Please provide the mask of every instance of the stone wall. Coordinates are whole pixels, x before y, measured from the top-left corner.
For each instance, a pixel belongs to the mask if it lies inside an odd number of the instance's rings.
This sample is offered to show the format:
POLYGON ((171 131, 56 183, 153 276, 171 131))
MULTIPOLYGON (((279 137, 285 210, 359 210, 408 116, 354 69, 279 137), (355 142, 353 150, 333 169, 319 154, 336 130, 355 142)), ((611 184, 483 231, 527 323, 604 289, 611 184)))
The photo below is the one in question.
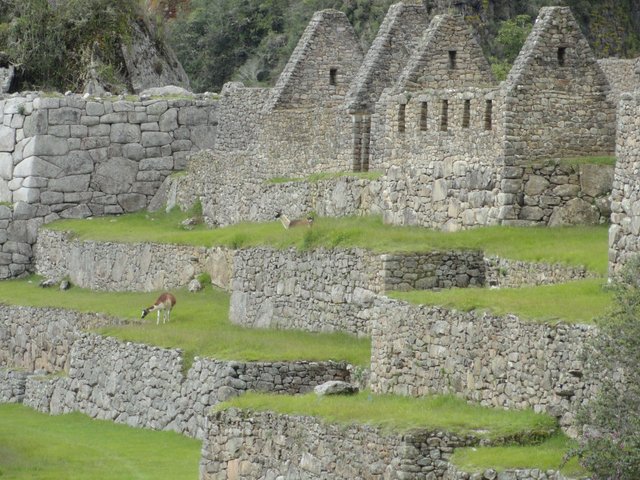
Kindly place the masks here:
POLYGON ((66 278, 79 287, 105 291, 153 291, 186 286, 190 280, 203 273, 209 273, 213 285, 227 290, 230 288, 233 251, 218 247, 209 248, 192 246, 151 243, 126 243, 82 241, 73 238, 72 234, 44 229, 40 232, 34 252, 36 272, 46 278, 58 280, 66 278))
POLYGON ((505 106, 505 156, 508 162, 515 164, 535 159, 573 157, 589 155, 611 154, 614 150, 615 132, 615 105, 607 98, 610 88, 607 80, 571 12, 569 7, 542 7, 539 13, 533 29, 514 64, 504 85, 505 106))
POLYGON ((372 320, 372 336, 371 388, 373 392, 418 396, 434 393, 454 393, 483 405, 501 408, 532 408, 536 411, 548 413, 558 418, 563 427, 571 429, 577 408, 594 393, 594 381, 584 377, 584 367, 581 355, 585 341, 594 334, 594 329, 586 326, 558 324, 554 325, 523 322, 513 315, 502 317, 474 312, 460 312, 427 306, 415 306, 386 299, 378 299, 366 313, 372 320))
POLYGON ((9 370, 4 368, 0 368, 0 404, 15 403, 22 403, 25 393, 26 379, 27 381, 28 374, 21 371, 9 370))
POLYGON ((514 224, 559 226, 568 225, 594 225, 608 223, 611 212, 609 196, 611 192, 613 183, 614 166, 591 164, 572 164, 560 161, 541 161, 522 167, 508 167, 509 172, 520 171, 516 175, 521 178, 524 186, 522 194, 518 193, 519 203, 523 203, 519 213, 519 222, 510 222, 514 224))
POLYGON ((77 339, 82 330, 107 325, 119 323, 118 320, 99 314, 80 313, 61 309, 18 306, 0 305, 0 366, 31 372, 37 370, 50 373, 67 369, 70 363, 69 354, 71 347, 77 339))
POLYGON ((125 342, 90 334, 82 334, 72 347, 67 377, 28 377, 24 403, 42 412, 56 414, 78 411, 95 418, 111 420, 137 427, 176 431, 197 438, 202 438, 206 424, 205 415, 217 403, 250 390, 291 394, 306 392, 328 380, 344 380, 348 378, 347 365, 333 362, 241 362, 196 358, 186 374, 183 373, 185 360, 181 351, 125 342))
POLYGON ((549 285, 589 278, 596 278, 600 276, 596 273, 589 271, 584 267, 578 266, 573 267, 565 264, 553 264, 535 263, 489 256, 484 258, 485 266, 485 287, 516 288, 527 286, 549 285))
POLYGON ((640 170, 640 104, 640 93, 622 95, 618 110, 618 132, 616 153, 617 159, 611 199, 611 226, 609 232, 609 277, 615 277, 621 269, 640 253, 640 184, 638 180, 638 174, 640 170))
POLYGON ((0 279, 20 275, 30 268, 32 248, 38 225, 61 218, 76 218, 130 212, 146 208, 167 175, 176 170, 185 169, 190 152, 213 146, 217 122, 216 101, 207 97, 142 99, 101 98, 72 96, 48 96, 41 94, 26 94, 0 98, 0 118, 5 119, 0 129, 0 202, 12 203, 12 208, 0 207, 0 279))
POLYGON ((200 464, 201 480, 276 478, 321 479, 326 478, 350 480, 356 478, 387 479, 406 479, 441 478, 448 469, 448 461, 455 447, 477 444, 474 440, 440 432, 419 431, 403 434, 384 433, 380 428, 362 425, 339 425, 322 422, 313 417, 280 415, 269 412, 257 412, 233 409, 229 409, 210 415, 200 464))
POLYGON ((256 248, 239 250, 234 257, 230 318, 232 322, 253 327, 272 327, 318 331, 343 331, 358 335, 370 335, 370 317, 362 312, 373 302, 376 295, 390 289, 466 287, 470 285, 484 285, 485 271, 482 252, 453 251, 379 255, 360 249, 343 249, 302 251, 256 248))
POLYGON ((640 85, 640 70, 637 69, 640 65, 640 57, 636 59, 625 59, 613 58, 599 59, 598 64, 605 74, 611 87, 610 95, 613 102, 617 104, 621 95, 628 92, 634 92, 640 85))
POLYGON ((346 479, 362 478, 382 480, 422 480, 426 479, 467 480, 471 478, 481 480, 567 480, 560 472, 521 469, 504 471, 499 474, 494 470, 473 474, 461 471, 449 462, 455 448, 479 445, 480 439, 454 435, 450 433, 416 429, 408 433, 393 433, 367 425, 341 425, 328 423, 318 418, 233 409, 226 409, 209 416, 200 465, 200 480, 246 480, 280 478, 294 478, 302 480, 323 479, 346 479))

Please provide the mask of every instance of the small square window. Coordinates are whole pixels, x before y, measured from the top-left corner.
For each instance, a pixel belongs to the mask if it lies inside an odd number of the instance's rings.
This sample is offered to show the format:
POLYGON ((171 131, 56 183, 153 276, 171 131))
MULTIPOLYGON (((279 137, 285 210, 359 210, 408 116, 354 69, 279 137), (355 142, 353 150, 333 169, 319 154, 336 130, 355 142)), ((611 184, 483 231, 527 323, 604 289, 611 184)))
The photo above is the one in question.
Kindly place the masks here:
POLYGON ((448 109, 449 107, 448 100, 444 99, 446 100, 442 100, 441 109, 441 115, 440 130, 443 131, 447 131, 448 129, 448 109))
POLYGON ((398 114, 398 132, 403 133, 405 132, 405 116, 406 106, 405 104, 401 104, 399 105, 398 114))
POLYGON ((427 117, 428 109, 427 102, 422 102, 421 104, 420 117, 420 130, 422 131, 426 131, 427 129, 427 117))
POLYGON ((557 57, 558 65, 560 66, 564 66, 565 64, 566 51, 566 47, 559 47, 557 51, 557 57))
POLYGON ((467 99, 464 102, 464 106, 462 122, 462 127, 465 128, 469 128, 470 124, 470 101, 471 100, 467 99))

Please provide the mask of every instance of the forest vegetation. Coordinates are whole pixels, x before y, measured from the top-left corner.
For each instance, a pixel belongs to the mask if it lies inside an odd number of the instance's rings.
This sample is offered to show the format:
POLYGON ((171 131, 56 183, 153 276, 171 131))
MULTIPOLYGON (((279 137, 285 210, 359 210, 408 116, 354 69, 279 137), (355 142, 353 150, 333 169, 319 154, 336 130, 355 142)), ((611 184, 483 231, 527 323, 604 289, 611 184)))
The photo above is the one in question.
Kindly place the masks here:
MULTIPOLYGON (((335 8, 344 12, 354 27, 364 51, 369 47, 390 5, 399 0, 143 0, 1 0, 0 5, 0 50, 8 61, 18 66, 21 80, 16 90, 43 89, 80 91, 93 51, 98 50, 107 73, 116 78, 122 70, 121 44, 129 41, 128 24, 141 19, 158 24, 158 41, 166 41, 174 49, 187 73, 194 91, 219 91, 225 82, 232 80, 242 81, 248 86, 269 86, 275 83, 313 13, 326 8, 335 8)), ((454 3, 461 8, 467 20, 474 28, 498 79, 504 78, 531 28, 540 7, 551 5, 569 5, 599 59, 612 56, 631 58, 640 55, 640 11, 633 0, 426 0, 428 4, 448 11, 454 3)))

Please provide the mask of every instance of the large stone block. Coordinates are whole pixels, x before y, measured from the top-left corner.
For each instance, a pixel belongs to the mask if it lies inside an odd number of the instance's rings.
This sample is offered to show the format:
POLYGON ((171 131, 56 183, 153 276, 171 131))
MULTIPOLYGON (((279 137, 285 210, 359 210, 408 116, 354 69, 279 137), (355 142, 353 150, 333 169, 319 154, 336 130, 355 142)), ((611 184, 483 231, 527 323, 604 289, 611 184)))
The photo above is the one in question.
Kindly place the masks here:
POLYGON ((50 180, 48 186, 49 190, 61 192, 84 192, 89 189, 90 175, 86 174, 84 175, 71 175, 50 180))
POLYGON ((128 193, 132 185, 135 181, 138 170, 138 166, 137 162, 123 158, 111 158, 106 161, 101 163, 97 166, 93 181, 95 185, 95 189, 110 194, 115 194, 128 193))
POLYGON ((172 131, 178 128, 178 114, 177 109, 173 108, 163 113, 160 118, 159 123, 159 127, 162 132, 167 132, 172 131))
POLYGON ((170 144, 173 140, 170 134, 163 132, 142 132, 142 141, 141 143, 143 147, 156 147, 170 144))
POLYGON ((110 140, 115 143, 126 144, 135 143, 139 142, 141 137, 141 133, 139 125, 135 124, 121 123, 111 125, 110 140))
POLYGON ((30 156, 39 155, 49 155, 53 156, 62 155, 66 155, 69 151, 68 143, 66 139, 48 135, 37 135, 30 139, 25 146, 23 154, 25 158, 30 156))
POLYGON ((9 180, 12 178, 13 170, 13 159, 11 153, 2 152, 4 153, 0 153, 0 179, 9 180))
POLYGON ((81 113, 80 109, 65 107, 57 109, 50 109, 48 112, 48 120, 50 125, 75 125, 80 123, 81 113))
POLYGON ((47 133, 48 125, 48 120, 47 111, 37 110, 31 115, 26 118, 23 126, 24 130, 24 137, 32 137, 38 135, 43 135, 47 133))
POLYGON ((69 153, 69 155, 62 157, 48 157, 49 163, 53 163, 60 168, 60 171, 58 177, 69 175, 85 174, 92 173, 94 168, 94 163, 89 152, 83 151, 74 151, 69 153))
POLYGON ((598 209, 593 205, 580 198, 576 198, 569 201, 563 206, 555 209, 549 220, 549 227, 569 225, 587 225, 598 224, 600 215, 598 209))
POLYGON ((0 152, 10 152, 14 150, 16 139, 16 133, 15 129, 5 126, 0 126, 0 152))
POLYGON ((206 109, 197 107, 185 107, 180 109, 178 117, 178 123, 181 125, 206 125, 208 122, 208 112, 206 109))
POLYGON ((30 203, 35 203, 39 201, 40 195, 40 190, 36 188, 31 188, 21 187, 13 192, 13 201, 22 201, 30 203))
POLYGON ((133 212, 145 209, 147 205, 147 196, 135 193, 124 194, 118 195, 118 203, 122 208, 126 212, 133 212))
POLYGON ((54 164, 44 160, 36 156, 29 156, 23 160, 14 168, 13 175, 15 177, 23 177, 36 176, 48 178, 55 178, 60 174, 61 168, 54 164))
POLYGON ((610 193, 613 185, 614 171, 614 167, 612 166, 586 164, 580 166, 580 183, 584 194, 594 197, 606 195, 610 193))
POLYGON ((191 131, 191 140, 195 146, 201 149, 213 149, 215 145, 217 127, 209 125, 194 126, 191 131))

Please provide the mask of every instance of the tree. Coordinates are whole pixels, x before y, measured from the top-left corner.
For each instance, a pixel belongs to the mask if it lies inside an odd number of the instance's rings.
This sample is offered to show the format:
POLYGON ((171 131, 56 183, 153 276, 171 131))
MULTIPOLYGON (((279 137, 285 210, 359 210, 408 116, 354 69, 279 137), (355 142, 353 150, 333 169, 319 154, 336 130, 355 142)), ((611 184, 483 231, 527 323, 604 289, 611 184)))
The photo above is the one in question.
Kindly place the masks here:
POLYGON ((594 479, 633 480, 640 478, 640 260, 631 263, 614 286, 615 296, 615 308, 598 323, 600 332, 589 346, 587 353, 590 374, 602 379, 600 388, 595 398, 584 407, 578 416, 578 422, 583 428, 583 434, 577 454, 582 465, 592 472, 594 479))

